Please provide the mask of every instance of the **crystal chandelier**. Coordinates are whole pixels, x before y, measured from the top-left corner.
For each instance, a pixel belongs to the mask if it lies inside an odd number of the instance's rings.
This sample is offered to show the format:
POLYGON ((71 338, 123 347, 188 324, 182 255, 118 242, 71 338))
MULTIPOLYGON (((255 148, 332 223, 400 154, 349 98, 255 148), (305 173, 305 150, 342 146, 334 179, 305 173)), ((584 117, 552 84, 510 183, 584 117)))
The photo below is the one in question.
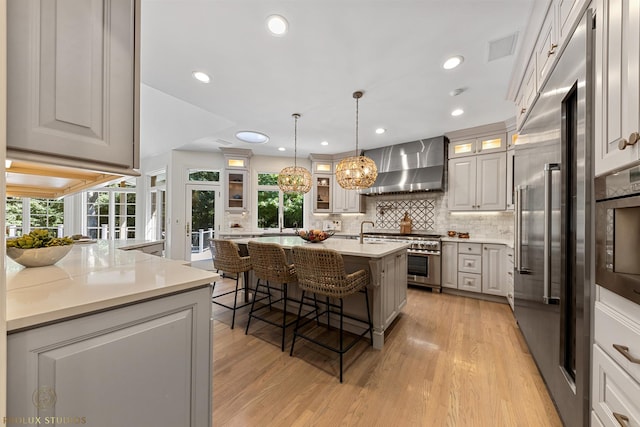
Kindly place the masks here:
POLYGON ((298 193, 303 194, 309 192, 311 188, 311 173, 306 168, 297 166, 297 121, 301 114, 296 113, 291 116, 294 117, 294 166, 289 166, 282 169, 278 176, 278 185, 281 190, 286 193, 298 193))
POLYGON ((353 96, 356 100, 356 148, 354 156, 345 158, 340 161, 336 167, 336 178, 339 185, 343 188, 349 190, 357 190, 371 187, 375 181, 377 176, 377 167, 374 161, 368 157, 360 155, 358 148, 358 101, 363 95, 362 91, 353 92, 353 96))

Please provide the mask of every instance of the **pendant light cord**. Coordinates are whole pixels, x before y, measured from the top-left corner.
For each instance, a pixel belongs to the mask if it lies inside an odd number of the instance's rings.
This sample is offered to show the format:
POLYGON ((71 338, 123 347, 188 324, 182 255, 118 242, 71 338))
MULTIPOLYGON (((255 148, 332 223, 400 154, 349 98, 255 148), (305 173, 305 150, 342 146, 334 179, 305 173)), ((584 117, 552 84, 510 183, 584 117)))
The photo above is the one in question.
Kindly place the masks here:
POLYGON ((359 119, 359 97, 356 97, 356 144, 356 148, 355 155, 356 157, 359 155, 358 150, 358 139, 359 119))
POLYGON ((294 115, 293 113, 294 121, 294 168, 297 168, 297 124, 298 118, 301 116, 297 113, 295 113, 294 115))

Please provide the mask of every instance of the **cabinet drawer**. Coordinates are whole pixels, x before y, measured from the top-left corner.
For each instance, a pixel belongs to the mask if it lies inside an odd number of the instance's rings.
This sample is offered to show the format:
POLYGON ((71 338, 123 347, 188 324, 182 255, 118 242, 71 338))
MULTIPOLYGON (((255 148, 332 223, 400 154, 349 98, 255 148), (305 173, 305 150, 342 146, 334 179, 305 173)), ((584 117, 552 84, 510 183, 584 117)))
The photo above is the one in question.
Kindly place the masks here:
POLYGON ((470 254, 481 255, 482 251, 482 244, 478 243, 458 243, 458 253, 461 254, 470 254))
POLYGON ((602 423, 607 426, 618 426, 622 425, 635 426, 640 425, 640 404, 638 400, 640 393, 640 385, 635 381, 596 344, 593 348, 592 399, 592 405, 593 409, 602 423), (628 418, 626 422, 623 417, 628 418))
POLYGON ((609 307, 596 301, 594 315, 594 339, 597 344, 638 382, 640 382, 640 325, 632 321, 628 318, 609 307), (635 364, 630 358, 636 360, 635 364), (615 344, 618 348, 614 347, 615 344))
POLYGON ((480 274, 482 271, 482 259, 481 255, 458 254, 458 271, 463 272, 480 274))
POLYGON ((480 274, 469 273, 459 272, 458 275, 458 289, 463 290, 475 292, 481 292, 481 287, 482 279, 480 274))

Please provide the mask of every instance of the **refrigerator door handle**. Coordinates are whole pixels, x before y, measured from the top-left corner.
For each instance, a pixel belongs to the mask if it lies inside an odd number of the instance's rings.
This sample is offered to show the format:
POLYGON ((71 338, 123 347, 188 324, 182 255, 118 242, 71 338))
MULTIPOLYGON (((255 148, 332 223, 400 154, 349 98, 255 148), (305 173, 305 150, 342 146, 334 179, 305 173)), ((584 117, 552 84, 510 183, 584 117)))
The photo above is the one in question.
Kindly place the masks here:
POLYGON ((543 257, 544 261, 544 285, 543 302, 546 304, 559 304, 559 298, 551 296, 551 281, 552 283, 551 264, 552 260, 551 241, 552 216, 551 212, 552 208, 552 172, 561 170, 559 163, 547 163, 544 167, 544 253, 543 257))
POLYGON ((523 194, 526 189, 526 186, 517 186, 516 189, 514 204, 515 214, 515 270, 520 274, 530 274, 530 271, 523 266, 522 261, 522 208, 523 194))

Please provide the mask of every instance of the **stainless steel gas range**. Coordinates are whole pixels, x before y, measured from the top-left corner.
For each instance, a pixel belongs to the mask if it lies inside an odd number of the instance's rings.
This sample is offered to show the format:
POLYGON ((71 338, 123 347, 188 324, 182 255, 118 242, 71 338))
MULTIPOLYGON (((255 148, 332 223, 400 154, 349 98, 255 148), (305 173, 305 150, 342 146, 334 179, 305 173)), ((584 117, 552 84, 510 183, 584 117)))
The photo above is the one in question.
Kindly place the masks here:
POLYGON ((409 285, 421 286, 436 289, 441 292, 441 236, 434 234, 421 234, 417 233, 407 234, 375 232, 363 233, 364 241, 390 241, 406 243, 411 245, 408 249, 408 265, 407 280, 409 285))

